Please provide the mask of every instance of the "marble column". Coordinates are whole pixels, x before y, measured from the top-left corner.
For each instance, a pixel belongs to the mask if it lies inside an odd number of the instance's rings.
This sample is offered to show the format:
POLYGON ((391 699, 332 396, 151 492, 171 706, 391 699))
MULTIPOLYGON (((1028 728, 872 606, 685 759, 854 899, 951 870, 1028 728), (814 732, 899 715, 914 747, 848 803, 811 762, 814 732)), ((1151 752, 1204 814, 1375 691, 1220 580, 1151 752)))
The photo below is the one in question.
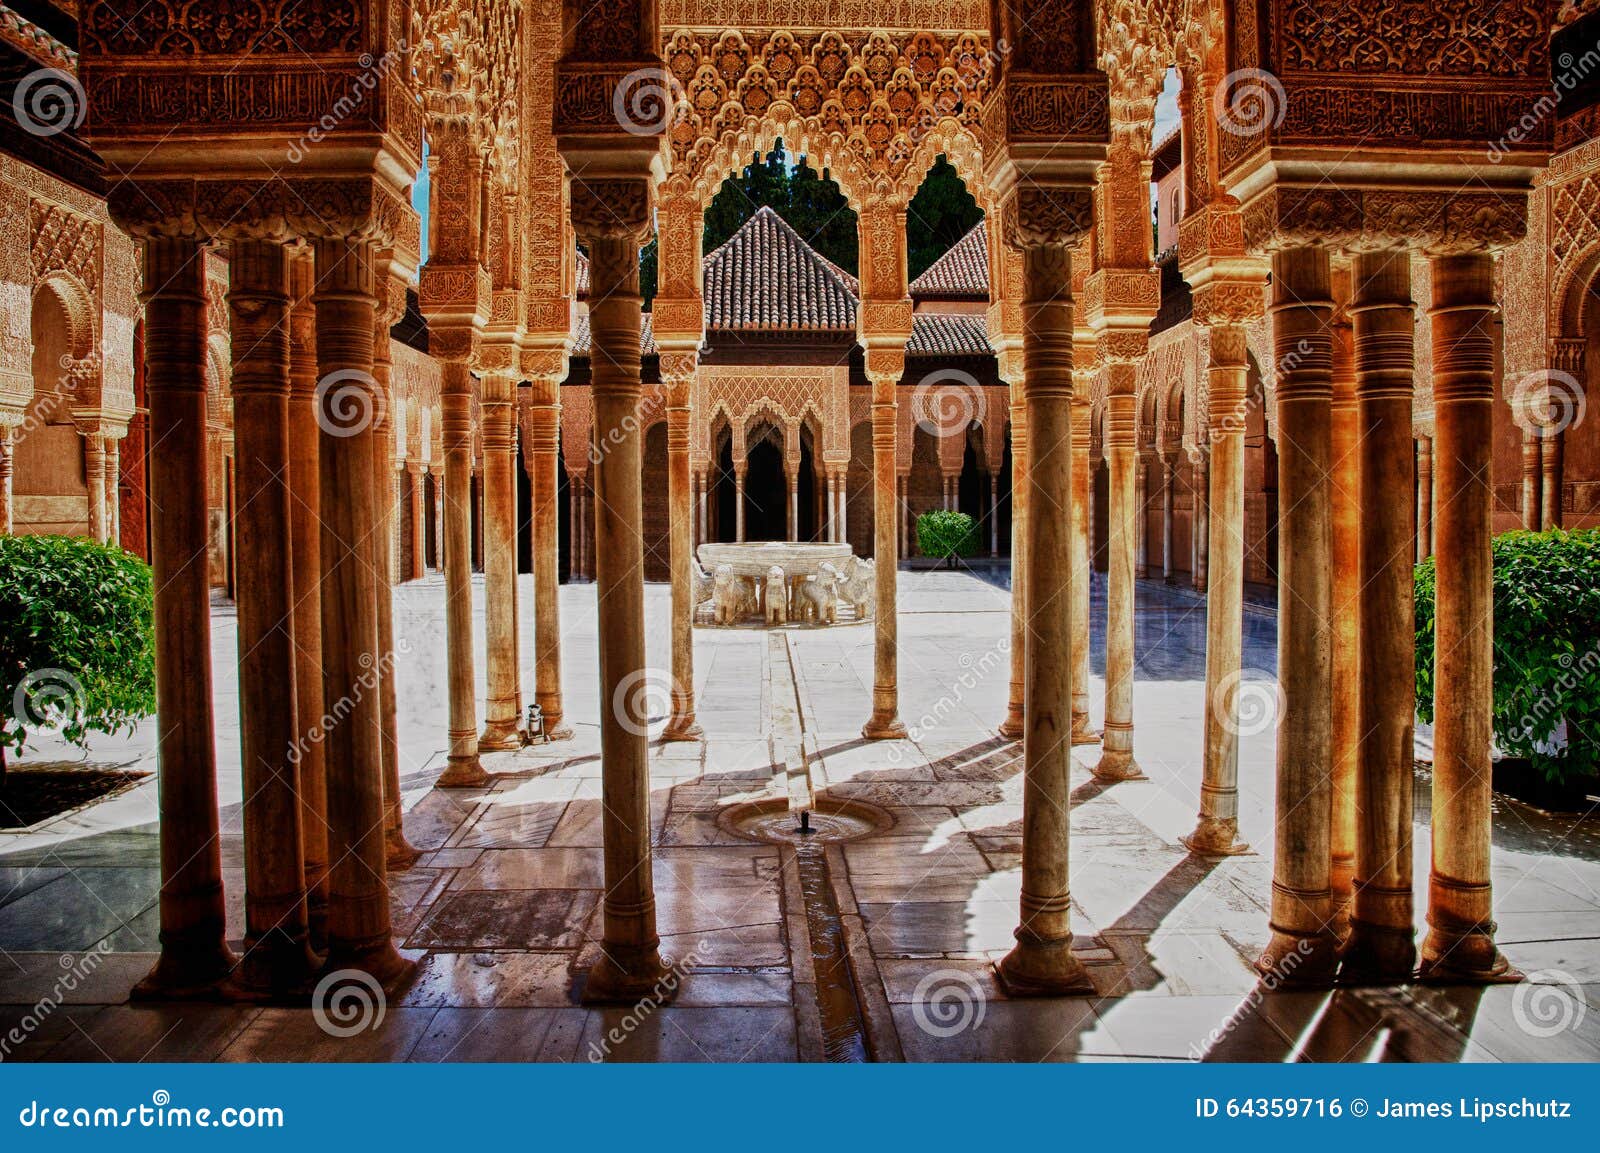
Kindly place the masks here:
POLYGON ((1162 482, 1162 546, 1163 550, 1162 569, 1163 580, 1167 583, 1172 583, 1174 571, 1173 556, 1175 489, 1174 465, 1169 457, 1162 455, 1160 459, 1162 482))
POLYGON ((786 539, 790 541, 802 541, 799 523, 799 487, 798 468, 786 470, 787 492, 787 510, 786 539))
POLYGON ((898 716, 897 597, 898 562, 896 532, 897 479, 895 387, 903 369, 903 358, 893 371, 869 373, 871 388, 874 485, 876 601, 874 609, 874 676, 872 713, 862 731, 864 739, 894 739, 906 736, 906 728, 898 716))
POLYGON ((989 557, 999 558, 999 515, 1000 501, 999 486, 1000 474, 996 472, 987 473, 989 503, 989 557))
POLYGON ((735 543, 741 543, 745 542, 746 522, 745 495, 745 469, 742 465, 734 469, 735 481, 735 543))
POLYGON ((405 580, 417 580, 426 575, 425 559, 426 541, 426 521, 423 494, 425 467, 413 460, 407 463, 408 480, 406 485, 407 501, 406 515, 410 517, 410 531, 412 546, 409 565, 405 574, 405 580))
POLYGON ((92 429, 83 433, 83 450, 85 477, 87 492, 87 528, 89 537, 101 543, 106 541, 106 528, 107 524, 105 490, 106 464, 105 439, 98 430, 98 422, 94 422, 92 429))
POLYGON ((1495 352, 1492 335, 1495 304, 1492 255, 1476 254, 1432 257, 1431 331, 1437 453, 1434 771, 1428 933, 1422 947, 1421 970, 1424 978, 1445 981, 1501 981, 1519 978, 1495 946, 1491 881, 1491 770, 1493 670, 1492 461, 1495 352))
POLYGON ((161 447, 151 454, 148 483, 150 488, 157 710, 156 715, 161 882, 159 895, 160 955, 151 972, 133 989, 136 999, 208 997, 236 964, 225 942, 225 913, 220 844, 212 690, 207 491, 197 479, 207 476, 205 272, 199 245, 193 240, 148 236, 143 238, 144 347, 151 443, 161 447))
POLYGON ((379 531, 371 413, 376 404, 373 372, 376 287, 375 259, 370 241, 320 237, 315 243, 316 286, 313 294, 319 379, 319 421, 324 431, 319 452, 321 492, 339 496, 323 502, 322 589, 325 700, 330 713, 342 705, 343 720, 329 729, 325 743, 330 862, 327 968, 361 968, 386 987, 406 977, 415 965, 399 955, 392 942, 384 835, 385 812, 380 709, 371 676, 380 659, 375 581, 384 540, 379 531), (364 406, 369 417, 350 426, 347 411, 364 406))
MULTIPOLYGON (((588 975, 583 998, 588 1001, 636 1001, 660 981, 664 969, 659 955, 651 855, 648 718, 644 716, 646 670, 642 522, 642 435, 636 418, 641 395, 639 241, 649 212, 645 181, 629 183, 634 212, 621 205, 601 205, 592 191, 581 210, 596 231, 579 233, 589 249, 591 272, 592 380, 595 430, 611 448, 594 462, 597 600, 605 608, 599 617, 602 820, 604 870, 603 933, 599 959, 588 975), (619 216, 638 224, 624 231, 619 216)), ((575 182, 573 215, 579 224, 578 187, 575 182)))
POLYGON ((1209 494, 1207 502, 1208 532, 1203 769, 1197 825, 1183 843, 1195 854, 1209 856, 1248 852, 1248 845, 1240 839, 1238 822, 1239 694, 1242 673, 1245 504, 1244 428, 1248 402, 1248 371, 1247 312, 1242 311, 1210 326, 1208 380, 1209 494))
MULTIPOLYGON (((1094 992, 1085 968, 1072 952, 1068 859, 1071 752, 1071 587, 1074 573, 1070 516, 1037 516, 1028 522, 1027 570, 1030 593, 1026 657, 1023 753, 1024 763, 1020 918, 1014 947, 996 968, 1001 982, 1011 995, 1056 995, 1094 992)), ((1024 397, 1033 455, 1028 468, 1029 499, 1034 508, 1070 510, 1072 499, 1072 296, 1070 248, 1054 246, 1025 248, 1024 343, 1024 397)))
MULTIPOLYGON (((899 555, 908 557, 911 553, 913 541, 912 537, 913 517, 909 499, 909 476, 896 475, 896 497, 893 510, 899 543, 899 555)), ((876 489, 873 497, 876 502, 876 489)))
POLYGON ((1279 462, 1279 680, 1282 702, 1276 745, 1275 847, 1269 943, 1256 965, 1264 974, 1295 983, 1319 983, 1330 979, 1335 964, 1337 939, 1332 930, 1330 834, 1331 812, 1331 524, 1328 476, 1331 463, 1332 311, 1331 265, 1327 249, 1302 246, 1275 253, 1272 268, 1272 317, 1278 374, 1277 395, 1279 462))
POLYGON ((245 949, 235 981, 251 994, 291 994, 306 987, 318 964, 309 944, 297 751, 302 738, 296 730, 293 569, 289 472, 289 258, 281 242, 235 239, 230 246, 228 301, 231 331, 236 492, 235 551, 245 875, 245 949))
POLYGON ((1433 517, 1432 505, 1433 487, 1433 442, 1431 437, 1419 437, 1417 441, 1416 458, 1416 562, 1420 563, 1432 555, 1433 517))
POLYGON ((699 529, 698 538, 701 543, 707 543, 710 539, 710 528, 708 514, 708 491, 710 487, 710 478, 708 473, 702 473, 699 480, 698 490, 698 513, 699 529))
MULTIPOLYGON (((1415 482, 1412 438, 1414 306, 1412 300, 1409 251, 1360 252, 1353 257, 1351 311, 1354 326, 1355 382, 1359 470, 1359 596, 1358 629, 1359 715, 1354 779, 1355 855, 1349 935, 1344 947, 1344 971, 1365 980, 1404 980, 1415 965, 1412 877, 1413 722, 1415 706, 1412 503, 1415 482)), ((1350 735, 1334 722, 1335 797, 1339 793, 1337 771, 1349 753, 1337 741, 1350 735)), ((1348 703, 1344 684, 1333 682, 1333 709, 1348 703)), ((1335 653, 1339 649, 1338 625, 1334 626, 1335 653)), ((1344 815, 1335 810, 1336 829, 1344 815)))
POLYGON ((1193 538, 1194 546, 1193 552, 1192 583, 1195 591, 1208 591, 1209 575, 1210 524, 1211 515, 1209 494, 1210 480, 1210 461, 1208 447, 1202 446, 1193 457, 1193 470, 1196 478, 1194 498, 1195 506, 1193 538))
MULTIPOLYGON (((693 741, 703 735, 695 716, 693 644, 694 591, 692 573, 690 462, 691 381, 673 381, 667 411, 668 486, 669 490, 669 562, 671 570, 672 617, 671 626, 672 694, 670 718, 662 736, 665 741, 693 741)), ((791 509, 797 508, 795 490, 791 486, 791 509)))
POLYGON ((504 751, 521 746, 520 685, 520 658, 516 608, 517 588, 516 440, 515 381, 509 376, 499 372, 486 374, 481 385, 483 515, 480 524, 483 541, 487 690, 484 727, 478 741, 479 751, 504 751))
POLYGON ((373 337, 374 358, 373 373, 377 406, 373 418, 372 459, 377 520, 375 590, 379 664, 370 671, 378 679, 383 771, 385 857, 390 870, 408 869, 422 853, 405 836, 398 735, 398 708, 395 671, 398 660, 394 630, 393 593, 397 565, 392 544, 398 513, 394 444, 391 327, 403 308, 403 286, 391 282, 387 260, 382 260, 378 276, 391 301, 398 292, 400 304, 379 309, 373 337))
POLYGON ((126 431, 125 426, 117 430, 117 435, 109 435, 104 438, 105 465, 104 470, 104 490, 105 542, 120 547, 120 440, 126 431))
POLYGON ((447 764, 436 785, 443 788, 471 788, 485 786, 491 779, 480 763, 476 712, 472 618, 472 425, 471 420, 472 386, 469 365, 465 359, 442 360, 442 425, 445 477, 442 522, 440 537, 446 596, 446 647, 449 715, 447 764))
POLYGON ((837 533, 836 540, 840 543, 848 543, 848 470, 841 469, 837 475, 836 489, 837 505, 837 533))
POLYGON ((1542 491, 1540 438, 1534 428, 1524 427, 1522 431, 1521 454, 1522 473, 1521 478, 1521 527, 1526 530, 1537 531, 1542 523, 1541 497, 1542 491))
POLYGON ((288 470, 291 520, 289 542, 293 581, 296 720, 299 782, 302 808, 302 845, 310 943, 319 952, 326 950, 329 856, 324 729, 325 714, 323 673, 320 442, 315 309, 311 299, 315 278, 314 261, 307 250, 291 262, 289 334, 288 470))
POLYGON ((1133 528, 1136 535, 1134 570, 1136 578, 1148 578, 1150 569, 1149 554, 1149 526, 1148 463, 1142 451, 1136 451, 1133 502, 1136 512, 1133 528))
POLYGON ((1332 625, 1332 726, 1331 730, 1332 772, 1330 843, 1330 882, 1335 933, 1343 939, 1348 935, 1356 866, 1357 824, 1357 778, 1360 758, 1362 685, 1360 677, 1361 593, 1361 425, 1358 404, 1357 365, 1349 267, 1340 265, 1332 271, 1335 306, 1332 331, 1331 454, 1331 520, 1330 524, 1332 625))
POLYGON ((1561 486, 1565 432, 1553 426, 1541 429, 1542 435, 1539 442, 1541 486, 1539 528, 1546 531, 1563 526, 1562 490, 1561 486))
POLYGON ((1143 476, 1134 439, 1135 405, 1133 386, 1137 363, 1115 362, 1107 364, 1108 383, 1106 446, 1109 475, 1107 614, 1105 671, 1105 708, 1101 758, 1094 770, 1096 776, 1108 780, 1140 779, 1144 776, 1133 755, 1133 700, 1136 556, 1143 543, 1144 506, 1136 472, 1143 476))
POLYGON ((9 534, 13 532, 14 517, 13 510, 13 454, 15 439, 14 428, 9 425, 0 425, 0 534, 9 534))
MULTIPOLYGON (((571 739, 573 731, 564 721, 559 570, 559 446, 560 424, 559 380, 535 381, 535 403, 530 407, 529 456, 533 523, 533 555, 535 591, 535 699, 539 707, 546 739, 553 740, 571 739)), ((569 538, 574 546, 577 539, 575 532, 569 538)))
POLYGON ((1028 473, 1028 430, 1022 371, 1019 365, 1010 371, 1010 404, 1012 467, 1012 509, 1010 569, 1011 577, 1011 619, 1010 644, 1011 666, 1007 712, 998 729, 1000 736, 1010 740, 1020 740, 1024 736, 1027 623, 1027 525, 1029 480, 1028 473))
POLYGON ((1091 407, 1088 399, 1094 373, 1087 371, 1075 375, 1072 414, 1071 502, 1070 515, 1072 578, 1071 588, 1072 720, 1072 744, 1097 744, 1100 735, 1089 724, 1090 636, 1091 599, 1089 534, 1091 407))

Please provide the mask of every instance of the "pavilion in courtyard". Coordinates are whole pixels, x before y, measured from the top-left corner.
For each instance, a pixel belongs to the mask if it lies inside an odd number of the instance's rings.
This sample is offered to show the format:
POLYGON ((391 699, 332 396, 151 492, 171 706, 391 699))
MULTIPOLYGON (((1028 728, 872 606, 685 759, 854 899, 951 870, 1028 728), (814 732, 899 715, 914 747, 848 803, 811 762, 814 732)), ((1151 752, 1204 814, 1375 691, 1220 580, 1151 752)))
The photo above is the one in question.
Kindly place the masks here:
MULTIPOLYGON (((1074 807, 1146 785, 1145 716, 1135 646, 1146 596, 1187 596, 1206 620, 1184 779, 1193 797, 1163 851, 1247 894, 1254 970, 1269 983, 1493 986, 1522 976, 1497 944, 1497 855, 1491 851, 1491 535, 1509 529, 1600 525, 1600 437, 1584 413, 1600 350, 1600 2, 1584 0, 1319 6, 1306 0, 716 1, 310 0, 213 5, 3 0, 0 47, 15 94, 0 123, 0 532, 89 535, 145 557, 154 569, 159 751, 159 951, 134 998, 304 1006, 324 974, 357 971, 396 998, 415 982, 423 891, 501 792, 530 789, 579 727, 596 725, 593 838, 492 848, 580 849, 593 931, 569 956, 574 1004, 633 1004, 663 980, 663 922, 682 918, 688 846, 727 847, 706 821, 688 842, 666 834, 652 775, 678 755, 779 809, 829 806, 831 748, 775 719, 769 753, 789 784, 742 784, 698 714, 707 654, 747 651, 695 628, 700 544, 768 540, 842 543, 877 563, 863 692, 818 694, 859 772, 892 775, 918 730, 924 638, 900 603, 920 513, 963 510, 979 524, 979 568, 1007 580, 989 739, 962 770, 1015 777, 1017 812, 984 868, 1014 876, 1002 907, 1011 939, 978 967, 995 1003, 1094 995, 1100 966, 1127 962, 1104 934, 1082 932, 1074 807), (857 222, 853 272, 764 205, 708 251, 705 212, 726 181, 777 148, 836 187, 857 222), (1240 707, 1251 611, 1276 609, 1276 739, 1270 750, 1270 871, 1240 835, 1240 707), (440 652, 438 763, 418 781, 392 658, 425 602, 440 652), (1434 557, 1438 588, 1431 808, 1415 825, 1413 564, 1434 557), (917 277, 910 276, 907 207, 937 164, 952 167, 983 218, 917 277), (236 606, 238 764, 220 762, 215 629, 218 602, 236 606), (449 844, 419 845, 422 824, 476 806, 449 844), (577 653, 571 599, 580 584, 598 607, 577 653), (632 686, 665 675, 664 725, 632 686), (238 817, 219 815, 218 780, 239 778, 238 817), (655 240, 655 291, 641 291, 640 251, 655 240), (656 626, 668 633, 663 660, 645 659, 656 626), (524 750, 531 705, 544 743, 524 750)), ((915 823, 880 795, 838 790, 868 831, 835 871, 891 861, 915 823)), ((813 726, 803 655, 829 643, 820 629, 762 648, 763 691, 813 726)), ((508 918, 545 908, 541 873, 508 918)), ((880 1019, 855 970, 865 1031, 880 1019)), ((925 780, 955 768, 928 752, 925 780)))

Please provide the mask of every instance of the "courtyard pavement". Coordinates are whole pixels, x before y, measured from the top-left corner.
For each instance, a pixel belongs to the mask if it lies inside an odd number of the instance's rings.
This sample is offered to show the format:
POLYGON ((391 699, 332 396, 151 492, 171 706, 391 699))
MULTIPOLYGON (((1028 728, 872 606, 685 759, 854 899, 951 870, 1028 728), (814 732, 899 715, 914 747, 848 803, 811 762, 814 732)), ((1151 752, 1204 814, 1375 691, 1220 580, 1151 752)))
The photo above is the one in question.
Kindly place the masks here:
MULTIPOLYGON (((1075 933, 1098 995, 1060 1000, 1008 1000, 995 985, 991 964, 1009 948, 1018 913, 1022 748, 994 736, 1009 691, 1009 597, 1003 577, 937 571, 900 573, 900 698, 910 740, 867 744, 858 735, 871 706, 872 627, 696 630, 696 677, 703 742, 652 745, 651 791, 655 881, 662 946, 680 980, 671 1005, 599 1010, 579 1005, 582 972, 597 957, 601 884, 596 602, 592 584, 562 588, 566 699, 574 740, 483 758, 497 779, 481 790, 433 790, 445 756, 443 582, 435 576, 397 590, 398 691, 407 834, 424 856, 391 879, 397 941, 420 962, 418 976, 347 1036, 309 1007, 126 1003, 157 950, 158 867, 153 723, 124 738, 98 738, 88 754, 46 740, 21 763, 65 762, 152 771, 137 787, 24 832, 0 833, 0 1058, 16 1060, 817 1060, 841 1054, 884 1060, 1600 1060, 1600 820, 1553 816, 1496 798, 1494 878, 1500 942, 1531 983, 1485 989, 1404 987, 1301 991, 1265 989, 1249 964, 1266 938, 1272 843, 1274 621, 1268 612, 1246 612, 1247 715, 1241 749, 1241 828, 1254 852, 1217 862, 1191 858, 1178 842, 1195 821, 1204 701, 1204 602, 1150 583, 1139 588, 1134 747, 1149 780, 1103 785, 1087 772, 1098 750, 1080 747, 1073 778, 1071 862, 1075 933), (787 796, 868 802, 893 821, 868 837, 809 850, 745 839, 717 817, 731 805, 787 796)), ((229 604, 213 610, 223 847, 231 939, 244 934, 235 623, 229 604)), ((648 659, 666 686, 668 592, 647 589, 648 659)), ((1415 838, 1419 933, 1426 902, 1428 781, 1418 768, 1415 838)), ((1092 708, 1097 722, 1103 701, 1103 584, 1095 585, 1092 708)), ((524 687, 532 690, 532 586, 523 577, 524 687)))

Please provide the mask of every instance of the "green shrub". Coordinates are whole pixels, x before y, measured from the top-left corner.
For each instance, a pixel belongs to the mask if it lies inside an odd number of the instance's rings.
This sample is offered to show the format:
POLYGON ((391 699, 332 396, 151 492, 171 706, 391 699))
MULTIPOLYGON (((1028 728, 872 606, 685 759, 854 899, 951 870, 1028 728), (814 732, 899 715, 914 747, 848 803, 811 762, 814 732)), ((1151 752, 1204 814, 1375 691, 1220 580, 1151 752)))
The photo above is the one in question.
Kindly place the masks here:
POLYGON ((142 561, 119 548, 80 538, 45 536, 0 536, 0 766, 8 749, 24 750, 31 727, 58 727, 63 738, 82 746, 90 731, 113 732, 128 728, 155 709, 153 593, 150 569, 142 561))
MULTIPOLYGON (((1595 740, 1600 734, 1600 530, 1539 532, 1515 531, 1494 539, 1494 728, 1496 744, 1507 754, 1525 758, 1553 782, 1596 773, 1600 766, 1595 740), (1549 738, 1562 720, 1566 723, 1565 746, 1554 749, 1549 738)), ((1418 713, 1424 721, 1433 721, 1434 685, 1435 566, 1432 558, 1417 566, 1415 576, 1416 674, 1418 713)))
POLYGON ((917 538, 919 550, 926 556, 948 560, 953 566, 954 558, 976 555, 979 545, 977 527, 974 518, 965 513, 945 511, 932 511, 921 514, 917 521, 917 538))

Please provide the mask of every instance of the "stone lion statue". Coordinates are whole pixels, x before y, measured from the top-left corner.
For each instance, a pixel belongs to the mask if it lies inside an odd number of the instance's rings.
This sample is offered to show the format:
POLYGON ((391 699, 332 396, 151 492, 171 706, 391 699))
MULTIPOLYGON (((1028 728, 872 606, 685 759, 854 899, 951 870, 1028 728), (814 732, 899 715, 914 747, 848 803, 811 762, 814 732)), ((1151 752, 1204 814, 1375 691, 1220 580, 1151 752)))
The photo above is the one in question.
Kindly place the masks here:
POLYGON ((767 626, 782 625, 787 622, 787 589, 784 571, 780 566, 773 565, 769 568, 765 580, 765 622, 767 626))
POLYGON ((875 561, 852 556, 846 562, 842 581, 838 587, 839 598, 853 607, 857 620, 867 620, 873 616, 876 593, 876 574, 875 561))
POLYGON ((713 618, 716 625, 728 625, 737 623, 755 612, 755 603, 750 582, 745 578, 736 576, 730 564, 717 565, 713 575, 713 618))
POLYGON ((830 563, 824 562, 815 576, 800 586, 796 609, 801 620, 819 624, 834 624, 837 620, 838 587, 839 573, 830 563))

